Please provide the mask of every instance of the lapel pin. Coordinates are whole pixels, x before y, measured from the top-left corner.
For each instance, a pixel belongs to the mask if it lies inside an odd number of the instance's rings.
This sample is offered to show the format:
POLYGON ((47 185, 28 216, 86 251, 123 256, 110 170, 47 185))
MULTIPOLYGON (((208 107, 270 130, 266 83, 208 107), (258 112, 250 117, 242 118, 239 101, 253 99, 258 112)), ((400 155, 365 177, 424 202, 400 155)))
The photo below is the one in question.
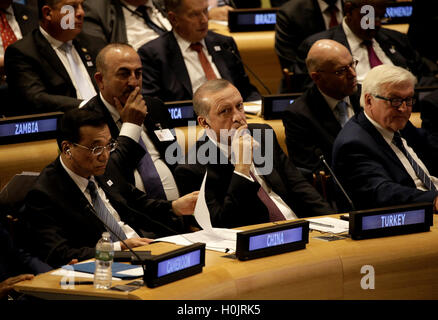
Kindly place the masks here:
POLYGON ((81 48, 81 50, 85 53, 87 53, 89 51, 85 48, 81 48))
POLYGON ((394 46, 391 46, 391 48, 389 50, 393 55, 396 51, 394 46))
POLYGON ((221 51, 221 47, 219 46, 214 46, 214 50, 217 51, 221 51))
POLYGON ((91 61, 91 56, 87 54, 86 53, 85 58, 86 60, 91 61))
POLYGON ((108 180, 107 183, 107 185, 111 187, 113 184, 114 183, 110 180, 108 180))
POLYGON ((26 21, 30 18, 26 15, 23 15, 22 18, 25 22, 26 21))

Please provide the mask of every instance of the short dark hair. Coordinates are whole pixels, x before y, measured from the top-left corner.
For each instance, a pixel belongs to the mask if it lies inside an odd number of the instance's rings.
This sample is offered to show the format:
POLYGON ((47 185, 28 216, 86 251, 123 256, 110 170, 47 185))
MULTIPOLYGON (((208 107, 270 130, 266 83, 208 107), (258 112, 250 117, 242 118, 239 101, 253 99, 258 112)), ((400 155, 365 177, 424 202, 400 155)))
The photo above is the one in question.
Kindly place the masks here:
POLYGON ((104 117, 101 113, 94 111, 89 110, 85 108, 75 108, 64 113, 63 117, 61 118, 57 133, 57 141, 59 149, 62 151, 62 141, 68 141, 73 143, 77 143, 81 140, 80 133, 80 128, 84 126, 90 126, 100 128, 106 125, 106 122, 104 117))
POLYGON ((42 10, 43 6, 48 5, 48 6, 53 8, 57 3, 61 1, 62 0, 38 0, 38 16, 40 21, 43 20, 42 10))

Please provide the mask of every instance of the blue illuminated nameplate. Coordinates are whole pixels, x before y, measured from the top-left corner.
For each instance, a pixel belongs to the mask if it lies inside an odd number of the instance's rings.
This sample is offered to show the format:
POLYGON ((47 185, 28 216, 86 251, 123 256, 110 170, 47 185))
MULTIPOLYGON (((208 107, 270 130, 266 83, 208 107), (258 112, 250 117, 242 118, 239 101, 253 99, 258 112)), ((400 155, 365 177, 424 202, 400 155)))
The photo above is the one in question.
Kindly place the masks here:
POLYGON ((205 243, 195 243, 195 244, 188 246, 159 255, 146 258, 144 262, 146 269, 144 276, 144 281, 148 287, 153 288, 162 285, 202 272, 202 269, 205 264, 205 243))
POLYGON ((157 276, 162 277, 181 270, 189 268, 193 266, 199 265, 200 261, 201 254, 200 249, 192 252, 166 260, 162 261, 163 262, 158 263, 158 267, 157 276))
POLYGON ((192 100, 183 100, 185 101, 180 101, 164 102, 167 108, 170 115, 171 121, 170 125, 173 127, 187 126, 190 124, 189 121, 196 121, 196 115, 193 108, 193 104, 192 100))
POLYGON ((302 227, 297 228, 288 229, 281 231, 264 234, 250 237, 249 242, 249 249, 250 251, 262 249, 277 246, 295 242, 301 241, 303 236, 302 227))
POLYGON ((384 17, 385 19, 382 20, 382 24, 404 24, 409 23, 413 12, 413 6, 411 1, 405 1, 401 2, 397 2, 390 4, 386 7, 386 11, 384 17))
POLYGON ((288 252, 305 248, 308 239, 309 225, 308 221, 293 221, 285 223, 241 232, 237 233, 236 251, 236 255, 239 260, 248 260, 288 252))
POLYGON ((282 118, 283 113, 289 105, 291 105, 302 93, 288 93, 290 94, 266 95, 262 96, 262 112, 264 119, 268 120, 273 119, 278 119, 282 118))
POLYGON ((276 20, 276 15, 277 9, 272 8, 268 9, 263 9, 257 8, 255 9, 236 9, 229 11, 228 16, 228 25, 231 32, 265 31, 270 30, 275 30, 276 20))
POLYGON ((356 211, 350 212, 350 222, 349 231, 353 239, 359 239, 410 233, 417 232, 429 231, 433 221, 433 208, 431 203, 417 204, 393 207, 388 207, 369 210, 356 211))
POLYGON ((1 144, 4 144, 20 142, 47 139, 55 137, 58 123, 58 120, 63 114, 58 112, 56 113, 47 114, 24 116, 1 119, 0 122, 0 140, 1 144))

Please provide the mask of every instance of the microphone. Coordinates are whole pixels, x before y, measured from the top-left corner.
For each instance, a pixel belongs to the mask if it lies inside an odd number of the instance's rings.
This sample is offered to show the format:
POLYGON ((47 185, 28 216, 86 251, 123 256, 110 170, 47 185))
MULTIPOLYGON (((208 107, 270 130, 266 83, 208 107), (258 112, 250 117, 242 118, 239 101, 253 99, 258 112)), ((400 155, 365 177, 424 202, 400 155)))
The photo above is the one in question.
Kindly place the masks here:
POLYGON ((264 83, 251 69, 247 64, 245 64, 238 54, 235 51, 228 43, 224 43, 223 46, 224 49, 232 53, 242 64, 254 77, 264 88, 268 93, 270 96, 272 93, 270 90, 264 83))
POLYGON ((86 209, 87 209, 93 213, 103 224, 107 230, 108 230, 117 237, 118 240, 122 242, 131 253, 137 258, 141 265, 143 270, 144 275, 143 276, 145 275, 146 267, 142 258, 129 246, 127 244, 124 240, 120 238, 118 234, 113 231, 95 212, 94 208, 89 204, 87 204, 86 209))
POLYGON ((326 161, 322 152, 321 149, 317 148, 316 148, 314 152, 316 156, 318 156, 321 162, 322 161, 324 165, 327 169, 328 169, 334 180, 337 186, 338 186, 349 203, 351 207, 351 210, 354 211, 356 210, 354 205, 352 201, 343 187, 339 181, 331 168, 326 161))

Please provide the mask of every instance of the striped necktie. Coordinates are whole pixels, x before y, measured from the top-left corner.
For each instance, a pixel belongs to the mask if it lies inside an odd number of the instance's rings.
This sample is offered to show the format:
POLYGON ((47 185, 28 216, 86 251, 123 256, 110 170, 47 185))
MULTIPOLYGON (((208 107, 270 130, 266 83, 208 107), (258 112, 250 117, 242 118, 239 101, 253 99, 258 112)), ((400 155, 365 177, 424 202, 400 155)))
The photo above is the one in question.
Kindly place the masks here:
POLYGON ((426 188, 431 191, 436 191, 436 189, 433 183, 430 178, 418 164, 412 157, 410 154, 405 148, 402 142, 400 133, 395 131, 394 136, 392 142, 399 148, 409 161, 417 176, 423 183, 426 188))
POLYGON ((99 195, 95 184, 93 181, 89 180, 87 188, 90 194, 92 200, 92 204, 98 218, 102 221, 108 226, 112 241, 119 241, 119 237, 124 240, 127 239, 126 235, 112 214, 109 212, 100 196, 99 195))

